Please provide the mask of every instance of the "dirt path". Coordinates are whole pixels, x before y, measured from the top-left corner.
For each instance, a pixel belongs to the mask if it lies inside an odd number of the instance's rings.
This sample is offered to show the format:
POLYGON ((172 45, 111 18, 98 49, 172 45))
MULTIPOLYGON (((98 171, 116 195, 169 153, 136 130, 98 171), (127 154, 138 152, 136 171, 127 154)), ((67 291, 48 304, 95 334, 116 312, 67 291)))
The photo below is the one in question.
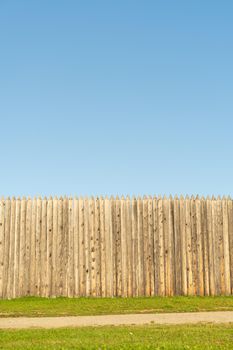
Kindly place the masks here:
POLYGON ((83 316, 63 317, 46 317, 28 318, 24 317, 14 318, 0 318, 0 328, 40 328, 49 328, 72 327, 94 326, 117 325, 127 325, 160 324, 180 324, 191 323, 193 324, 201 322, 210 323, 233 323, 233 311, 224 311, 222 312, 209 312, 187 313, 178 313, 156 314, 140 314, 118 315, 83 316))

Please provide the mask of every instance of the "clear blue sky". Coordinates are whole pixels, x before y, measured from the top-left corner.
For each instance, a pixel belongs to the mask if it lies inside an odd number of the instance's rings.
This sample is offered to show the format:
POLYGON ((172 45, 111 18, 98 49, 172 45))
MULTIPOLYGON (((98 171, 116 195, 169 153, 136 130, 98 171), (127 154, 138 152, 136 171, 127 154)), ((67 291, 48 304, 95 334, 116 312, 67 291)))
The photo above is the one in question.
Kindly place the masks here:
POLYGON ((233 140, 233 1, 125 0, 110 1, 48 0, 0 0, 0 192, 4 195, 53 195, 168 194, 228 194, 233 195, 233 164, 232 160, 233 140))

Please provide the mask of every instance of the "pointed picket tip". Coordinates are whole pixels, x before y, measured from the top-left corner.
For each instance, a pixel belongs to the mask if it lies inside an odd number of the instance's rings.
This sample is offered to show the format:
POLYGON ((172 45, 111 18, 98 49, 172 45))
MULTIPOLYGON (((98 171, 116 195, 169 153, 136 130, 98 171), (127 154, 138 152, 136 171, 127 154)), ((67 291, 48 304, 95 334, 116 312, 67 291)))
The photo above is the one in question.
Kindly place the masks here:
POLYGON ((130 197, 127 193, 126 200, 129 201, 130 199, 130 197))
POLYGON ((197 194, 195 198, 195 200, 199 200, 200 198, 198 194, 197 194))
POLYGON ((19 195, 17 198, 17 201, 21 201, 21 197, 19 195))
POLYGON ((210 200, 210 196, 208 195, 207 194, 206 200, 210 201, 208 200, 210 200))
POLYGON ((174 200, 178 200, 179 198, 177 194, 174 195, 174 200))
POLYGON ((205 198, 203 194, 201 197, 201 201, 205 201, 205 198))
POLYGON ((1 201, 4 201, 5 200, 4 196, 1 196, 1 201))
POLYGON ((180 198, 180 200, 183 201, 184 199, 184 197, 181 193, 180 198))
POLYGON ((213 194, 211 199, 213 200, 216 200, 215 196, 213 194))
POLYGON ((123 194, 121 197, 121 200, 125 200, 125 198, 123 194))
POLYGON ((228 200, 232 200, 231 196, 229 194, 227 198, 228 200))
POLYGON ((136 197, 133 193, 132 197, 132 201, 135 201, 136 199, 136 197))
POLYGON ((167 200, 167 198, 166 194, 164 194, 163 199, 163 200, 167 200))
POLYGON ((119 200, 119 196, 117 194, 116 196, 116 200, 118 201, 119 200))
POLYGON ((219 194, 217 197, 218 202, 219 201, 221 200, 221 196, 219 194))
POLYGON ((138 201, 141 201, 142 199, 140 195, 138 195, 137 198, 138 201))
POLYGON ((162 197, 159 193, 158 198, 158 200, 162 200, 162 197))
POLYGON ((185 199, 188 200, 190 199, 189 195, 187 194, 186 193, 185 199))
POLYGON ((27 196, 27 200, 30 201, 31 201, 31 197, 29 196, 27 196))

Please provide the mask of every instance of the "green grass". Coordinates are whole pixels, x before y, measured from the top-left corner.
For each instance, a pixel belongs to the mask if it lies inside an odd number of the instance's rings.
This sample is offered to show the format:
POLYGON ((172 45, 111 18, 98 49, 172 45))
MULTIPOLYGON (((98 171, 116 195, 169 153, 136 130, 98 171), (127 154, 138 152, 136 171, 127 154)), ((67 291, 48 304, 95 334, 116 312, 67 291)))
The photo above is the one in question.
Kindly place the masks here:
POLYGON ((225 349, 233 349, 233 325, 202 325, 162 326, 148 325, 150 326, 100 327, 77 328, 44 330, 40 329, 32 330, 0 330, 0 349, 15 349, 19 350, 36 349, 99 349, 159 349, 167 350, 182 349, 188 350, 193 349, 197 350, 206 349, 218 350, 225 349))
POLYGON ((0 317, 16 317, 25 316, 30 317, 49 316, 88 315, 142 313, 185 312, 228 310, 233 310, 233 296, 226 297, 222 296, 216 297, 189 297, 181 296, 179 297, 151 297, 147 298, 143 297, 135 298, 75 298, 71 299, 67 298, 59 298, 53 299, 34 297, 29 297, 10 300, 0 300, 0 317))

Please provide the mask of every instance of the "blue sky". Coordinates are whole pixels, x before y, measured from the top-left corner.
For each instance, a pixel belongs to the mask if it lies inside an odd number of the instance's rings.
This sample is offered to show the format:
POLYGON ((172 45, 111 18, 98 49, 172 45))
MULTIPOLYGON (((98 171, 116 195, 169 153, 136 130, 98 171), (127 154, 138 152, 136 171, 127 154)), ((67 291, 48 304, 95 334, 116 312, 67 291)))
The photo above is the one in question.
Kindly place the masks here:
POLYGON ((0 191, 2 195, 89 195, 198 194, 233 195, 232 135, 233 123, 233 1, 192 1, 120 0, 116 1, 0 0, 0 191))

